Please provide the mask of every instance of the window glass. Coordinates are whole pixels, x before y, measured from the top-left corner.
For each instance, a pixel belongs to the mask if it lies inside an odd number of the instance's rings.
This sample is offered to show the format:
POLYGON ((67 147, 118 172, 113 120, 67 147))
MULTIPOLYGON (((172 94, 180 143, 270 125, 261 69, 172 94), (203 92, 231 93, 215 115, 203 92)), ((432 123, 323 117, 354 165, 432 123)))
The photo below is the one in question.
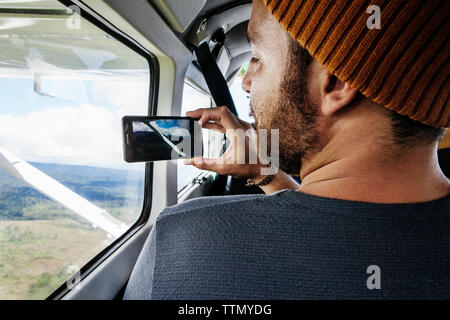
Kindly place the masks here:
POLYGON ((253 116, 250 116, 250 95, 242 89, 242 82, 245 75, 248 69, 248 62, 242 66, 240 71, 233 81, 230 87, 230 92, 233 98, 239 118, 250 123, 254 122, 253 116))
MULTIPOLYGON (((245 63, 238 74, 233 81, 230 87, 230 92, 233 98, 240 119, 252 123, 255 121, 250 114, 250 96, 242 88, 242 81, 248 68, 248 63, 245 63)), ((186 116, 186 112, 200 108, 211 107, 213 102, 210 96, 198 89, 187 80, 184 86, 182 110, 182 116, 186 116)), ((223 139, 223 135, 217 132, 210 130, 203 130, 204 146, 204 155, 210 158, 218 158, 222 151, 223 139)), ((200 175, 203 171, 199 170, 192 166, 188 166, 184 165, 182 160, 178 160, 178 192, 182 191, 187 186, 191 183, 194 178, 200 175)))
MULTIPOLYGON (((181 116, 186 116, 186 112, 195 110, 199 108, 208 108, 212 107, 212 100, 210 96, 197 88, 187 80, 184 86, 183 98, 181 116)), ((202 129, 203 136, 204 156, 211 158, 217 158, 220 154, 222 139, 223 135, 218 132, 202 129)), ((185 166, 182 160, 178 160, 178 192, 182 191, 185 187, 190 185, 193 179, 205 171, 203 171, 191 166, 185 166)))
POLYGON ((144 192, 144 164, 131 165, 124 162, 122 153, 121 120, 122 116, 148 114, 150 72, 147 60, 111 36, 78 15, 75 7, 72 12, 57 1, 2 1, 0 4, 0 132, 0 299, 44 299, 81 267, 125 232, 139 217, 142 211, 144 192))

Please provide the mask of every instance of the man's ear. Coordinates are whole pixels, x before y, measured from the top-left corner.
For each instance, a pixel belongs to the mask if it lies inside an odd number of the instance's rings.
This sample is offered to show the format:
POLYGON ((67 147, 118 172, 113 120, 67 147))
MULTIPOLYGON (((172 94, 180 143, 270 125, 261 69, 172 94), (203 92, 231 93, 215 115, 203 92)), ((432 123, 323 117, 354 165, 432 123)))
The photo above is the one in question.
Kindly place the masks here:
POLYGON ((322 113, 326 116, 330 116, 343 108, 348 105, 354 100, 357 95, 357 90, 352 88, 349 84, 341 81, 338 78, 327 71, 327 74, 325 78, 321 92, 322 98, 322 113))

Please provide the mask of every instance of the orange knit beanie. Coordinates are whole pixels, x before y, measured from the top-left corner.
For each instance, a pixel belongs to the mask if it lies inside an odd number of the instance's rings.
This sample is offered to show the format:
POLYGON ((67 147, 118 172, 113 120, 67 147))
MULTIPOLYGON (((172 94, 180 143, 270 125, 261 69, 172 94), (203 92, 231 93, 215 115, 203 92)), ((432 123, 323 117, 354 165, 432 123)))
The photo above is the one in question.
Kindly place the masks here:
POLYGON ((431 126, 444 128, 450 126, 449 81, 450 66, 449 62, 450 44, 449 38, 450 26, 450 1, 445 0, 301 0, 263 0, 269 10, 289 33, 296 40, 314 57, 343 82, 348 83, 367 97, 391 110, 431 126))

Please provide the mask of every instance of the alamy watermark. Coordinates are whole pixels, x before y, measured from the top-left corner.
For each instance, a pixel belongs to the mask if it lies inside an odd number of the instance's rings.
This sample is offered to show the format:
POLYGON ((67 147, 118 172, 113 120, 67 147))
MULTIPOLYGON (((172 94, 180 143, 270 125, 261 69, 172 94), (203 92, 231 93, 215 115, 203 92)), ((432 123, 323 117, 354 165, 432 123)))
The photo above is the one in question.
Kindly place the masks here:
POLYGON ((367 8, 366 12, 371 15, 368 17, 367 22, 367 27, 372 30, 373 29, 381 29, 381 10, 379 6, 375 5, 371 5, 367 8))
MULTIPOLYGON (((242 129, 227 129, 225 134, 231 143, 231 147, 228 148, 224 155, 217 159, 199 158, 194 158, 194 164, 221 165, 225 164, 229 165, 236 164, 242 165, 246 164, 255 165, 261 165, 260 175, 275 175, 279 169, 279 129, 259 129, 258 132, 252 128, 245 131, 242 129)), ((171 159, 179 159, 181 151, 185 156, 191 154, 191 137, 183 137, 182 141, 176 144, 178 141, 177 137, 172 136, 171 139, 175 146, 171 153, 171 159)), ((194 144, 194 154, 201 154, 202 145, 194 144)), ((201 135, 201 128, 195 127, 194 136, 201 135)))
POLYGON ((67 280, 66 282, 67 288, 71 290, 76 288, 80 288, 76 286, 81 282, 81 271, 79 267, 75 265, 70 265, 67 269, 66 273, 71 274, 71 275, 67 280))
POLYGON ((72 5, 68 7, 67 6, 66 12, 69 16, 66 22, 66 25, 69 30, 80 30, 81 28, 81 8, 76 5, 72 5))
POLYGON ((380 290, 381 288, 381 270, 379 266, 375 265, 371 265, 367 267, 366 273, 371 275, 367 278, 366 285, 369 290, 373 290, 375 289, 380 290))

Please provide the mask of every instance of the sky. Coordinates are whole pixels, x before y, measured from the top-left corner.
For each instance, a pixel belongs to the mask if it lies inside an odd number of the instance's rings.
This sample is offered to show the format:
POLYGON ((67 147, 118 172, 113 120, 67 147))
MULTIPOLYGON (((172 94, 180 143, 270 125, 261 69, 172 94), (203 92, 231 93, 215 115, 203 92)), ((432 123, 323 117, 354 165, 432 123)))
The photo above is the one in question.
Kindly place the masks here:
MULTIPOLYGON (((84 19, 79 29, 69 28, 66 20, 59 17, 21 16, 0 16, 0 147, 27 161, 132 169, 138 165, 128 165, 123 161, 121 119, 125 115, 148 115, 150 78, 148 62, 141 56, 84 19)), ((56 2, 61 8, 65 7, 56 2)))
POLYGON ((0 77, 0 95, 2 99, 0 111, 0 145, 24 160, 29 161, 99 166, 104 167, 120 167, 124 165, 122 151, 121 118, 125 115, 146 115, 148 108, 148 77, 144 77, 122 81, 78 81, 84 86, 83 95, 77 95, 77 99, 70 98, 70 84, 62 82, 52 87, 52 92, 56 97, 46 97, 33 92, 33 79, 23 79, 0 77))

